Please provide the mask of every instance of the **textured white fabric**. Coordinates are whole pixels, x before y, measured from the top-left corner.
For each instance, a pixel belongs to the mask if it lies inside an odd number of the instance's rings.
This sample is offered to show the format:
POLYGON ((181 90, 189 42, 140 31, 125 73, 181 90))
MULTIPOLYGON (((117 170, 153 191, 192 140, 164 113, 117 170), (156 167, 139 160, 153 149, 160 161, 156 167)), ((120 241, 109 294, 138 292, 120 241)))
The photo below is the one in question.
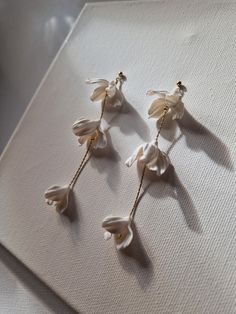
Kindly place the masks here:
POLYGON ((51 287, 80 312, 91 313, 236 313, 236 245, 235 176, 234 172, 236 131, 235 126, 236 109, 235 102, 235 2, 190 2, 185 0, 173 2, 153 2, 98 4, 88 5, 83 12, 70 39, 58 57, 36 95, 1 160, 0 167, 0 203, 1 209, 0 238, 2 243, 51 287), (138 144, 152 140, 156 133, 155 121, 147 119, 147 111, 151 98, 144 95, 148 89, 171 90, 180 78, 188 90, 183 99, 187 110, 183 119, 181 132, 179 126, 163 133, 160 144, 162 150, 167 151, 174 166, 162 180, 152 183, 139 205, 136 217, 136 241, 127 253, 116 252, 112 241, 104 242, 101 222, 108 214, 125 215, 132 206, 139 180, 135 167, 127 169, 124 162, 138 144), (108 157, 90 159, 75 188, 75 199, 76 211, 68 217, 61 217, 44 203, 44 190, 50 185, 68 183, 82 158, 86 148, 79 147, 71 129, 73 122, 79 117, 99 118, 100 106, 89 101, 91 89, 83 83, 85 78, 101 76, 112 80, 120 69, 129 77, 123 88, 128 104, 122 114, 112 118, 112 113, 106 116, 111 125, 109 130, 114 150, 108 157), (179 140, 171 144, 175 137, 179 140))

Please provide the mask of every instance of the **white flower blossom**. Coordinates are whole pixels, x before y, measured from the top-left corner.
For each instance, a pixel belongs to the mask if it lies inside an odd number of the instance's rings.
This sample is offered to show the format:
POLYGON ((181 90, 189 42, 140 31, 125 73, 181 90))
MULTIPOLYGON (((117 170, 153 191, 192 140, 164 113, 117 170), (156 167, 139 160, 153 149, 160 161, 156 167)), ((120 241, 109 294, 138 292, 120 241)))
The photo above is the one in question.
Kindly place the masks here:
POLYGON ((68 204, 70 190, 70 186, 68 185, 64 185, 66 186, 52 186, 48 188, 45 192, 45 198, 48 205, 53 205, 58 212, 62 214, 67 208, 68 204))
POLYGON ((169 93, 168 91, 159 91, 149 90, 147 93, 148 96, 156 95, 159 97, 153 101, 148 111, 149 117, 150 118, 155 118, 159 121, 161 119, 165 112, 164 108, 168 108, 167 114, 170 115, 173 120, 176 119, 180 119, 183 117, 184 111, 184 105, 182 101, 182 96, 183 98, 184 93, 183 89, 179 86, 177 86, 173 91, 169 93))
POLYGON ((129 157, 125 163, 129 168, 136 160, 141 162, 145 164, 146 167, 150 170, 155 172, 159 176, 163 174, 166 170, 168 167, 170 163, 170 161, 167 155, 159 149, 155 141, 153 141, 149 143, 145 143, 139 146, 138 147, 134 152, 131 157, 129 157))
POLYGON ((118 89, 115 81, 113 81, 109 82, 108 80, 104 79, 88 79, 87 81, 86 79, 86 83, 91 84, 98 84, 98 87, 96 88, 95 89, 90 97, 91 101, 106 101, 106 105, 113 107, 120 107, 122 104, 124 97, 120 90, 118 89))
POLYGON ((104 149, 107 145, 107 138, 105 133, 102 127, 101 126, 101 120, 92 120, 82 118, 82 119, 78 120, 74 123, 72 127, 73 132, 77 137, 78 135, 78 141, 80 145, 82 145, 86 142, 93 140, 92 147, 95 149, 99 148, 100 149, 104 149))
POLYGON ((105 241, 106 240, 110 239, 114 234, 114 236, 116 247, 119 250, 127 248, 130 244, 133 238, 133 232, 131 226, 131 220, 129 216, 125 217, 112 216, 108 216, 103 220, 102 225, 102 226, 106 231, 104 234, 105 241))

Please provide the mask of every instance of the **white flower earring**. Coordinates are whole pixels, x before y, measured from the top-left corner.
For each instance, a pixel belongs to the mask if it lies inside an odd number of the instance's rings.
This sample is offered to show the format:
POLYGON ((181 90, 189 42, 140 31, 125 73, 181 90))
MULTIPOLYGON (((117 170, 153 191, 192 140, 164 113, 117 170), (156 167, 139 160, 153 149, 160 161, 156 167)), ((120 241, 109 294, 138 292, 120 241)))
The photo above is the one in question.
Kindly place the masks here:
POLYGON ((88 80, 85 82, 92 84, 96 83, 99 85, 93 92, 90 98, 93 101, 101 101, 101 113, 99 119, 93 120, 82 118, 78 120, 73 124, 72 129, 73 133, 78 137, 78 141, 80 145, 87 144, 87 148, 83 158, 78 168, 69 184, 63 186, 53 185, 46 190, 44 195, 48 205, 53 205, 57 211, 61 214, 67 209, 69 201, 69 196, 74 187, 74 186, 83 170, 90 157, 92 149, 104 149, 107 145, 107 139, 106 134, 101 124, 106 106, 121 107, 124 99, 122 92, 120 90, 123 83, 126 79, 125 75, 120 71, 115 80, 110 82, 104 79, 98 79, 88 80))
POLYGON ((109 216, 104 219, 101 226, 106 230, 103 237, 107 240, 111 238, 113 233, 116 245, 118 250, 127 248, 132 241, 133 237, 132 225, 139 201, 140 193, 146 170, 148 170, 154 173, 158 176, 164 174, 170 164, 169 156, 158 148, 158 140, 165 120, 167 115, 170 114, 173 119, 182 119, 184 111, 184 106, 181 100, 184 93, 183 84, 179 81, 176 88, 170 93, 163 91, 148 91, 146 95, 158 95, 159 97, 153 101, 148 111, 149 117, 155 118, 161 122, 155 139, 149 143, 141 144, 127 160, 125 164, 129 167, 136 161, 142 165, 142 172, 140 182, 133 206, 130 212, 129 216, 123 217, 113 216, 109 216))

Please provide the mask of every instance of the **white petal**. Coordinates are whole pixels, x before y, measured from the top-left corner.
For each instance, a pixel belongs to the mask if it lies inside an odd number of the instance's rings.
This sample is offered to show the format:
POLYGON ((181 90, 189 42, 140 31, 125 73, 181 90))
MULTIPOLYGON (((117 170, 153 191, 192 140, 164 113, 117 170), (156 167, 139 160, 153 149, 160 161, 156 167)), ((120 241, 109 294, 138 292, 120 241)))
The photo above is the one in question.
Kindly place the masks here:
POLYGON ((126 232, 123 236, 123 234, 121 234, 121 238, 115 237, 116 244, 116 248, 119 250, 120 250, 124 249, 128 247, 132 241, 133 237, 133 231, 130 225, 130 223, 127 227, 126 232))
POLYGON ((48 204, 54 205, 56 209, 59 213, 63 213, 66 209, 68 205, 68 203, 70 188, 67 184, 66 186, 52 186, 45 191, 45 197, 48 202, 48 204))
POLYGON ((159 157, 157 165, 158 165, 158 168, 157 175, 161 175, 164 174, 168 167, 169 167, 170 163, 169 157, 163 152, 160 151, 159 157))
POLYGON ((155 142, 150 142, 152 143, 146 143, 143 150, 143 155, 138 159, 141 161, 145 162, 147 164, 153 160, 151 159, 158 158, 159 152, 159 150, 155 142))
POLYGON ((105 79, 100 79, 96 78, 94 79, 88 79, 87 78, 86 83, 91 84, 98 84, 102 86, 108 86, 109 82, 105 79))
POLYGON ((59 201, 64 198, 64 197, 69 191, 69 187, 68 185, 62 186, 57 186, 56 185, 49 187, 45 192, 45 198, 54 201, 59 201))
POLYGON ((136 160, 143 154, 143 149, 145 144, 143 144, 139 146, 134 152, 131 156, 131 157, 128 158, 125 163, 129 168, 135 161, 136 160))
POLYGON ((164 113, 164 108, 166 107, 167 103, 165 99, 166 98, 161 98, 153 101, 148 111, 149 117, 150 118, 155 118, 159 120, 163 115, 164 113))
POLYGON ((129 216, 125 217, 111 216, 105 217, 102 223, 102 227, 106 229, 109 232, 114 234, 118 234, 121 233, 124 228, 128 225, 130 221, 130 217, 129 216))
POLYGON ((163 152, 159 150, 158 156, 152 160, 147 164, 146 165, 149 170, 154 171, 155 171, 158 176, 162 175, 167 169, 170 163, 169 157, 163 152))
POLYGON ((184 91, 180 88, 178 86, 174 88, 170 93, 172 95, 176 95, 180 97, 182 97, 184 95, 184 91))
POLYGON ((78 137, 78 141, 80 146, 87 142, 91 137, 90 135, 85 135, 87 136, 82 136, 78 137))
POLYGON ((112 107, 120 107, 122 105, 124 98, 122 93, 115 87, 113 88, 111 89, 113 90, 108 91, 108 96, 106 100, 106 105, 112 107))
POLYGON ((106 95, 106 87, 104 86, 100 86, 95 89, 90 97, 91 101, 99 101, 104 99, 106 95))
POLYGON ((111 81, 106 89, 107 94, 109 98, 111 98, 115 96, 116 92, 116 86, 114 81, 112 81, 112 83, 111 81))
POLYGON ((150 96, 154 95, 158 95, 159 97, 164 98, 168 92, 166 91, 160 91, 150 90, 148 91, 147 91, 146 95, 150 96))
POLYGON ((175 119, 182 119, 182 118, 184 114, 184 105, 181 101, 177 103, 176 106, 171 108, 172 110, 172 117, 173 121, 175 119))
POLYGON ((104 239, 107 240, 111 239, 112 235, 110 232, 106 231, 104 234, 104 239))
POLYGON ((94 120, 80 119, 74 123, 72 127, 73 132, 76 136, 80 136, 90 135, 94 133, 99 126, 101 122, 100 120, 94 120))
POLYGON ((96 149, 104 149, 107 145, 107 137, 105 133, 102 128, 98 128, 97 132, 97 136, 95 141, 94 142, 93 148, 96 149))

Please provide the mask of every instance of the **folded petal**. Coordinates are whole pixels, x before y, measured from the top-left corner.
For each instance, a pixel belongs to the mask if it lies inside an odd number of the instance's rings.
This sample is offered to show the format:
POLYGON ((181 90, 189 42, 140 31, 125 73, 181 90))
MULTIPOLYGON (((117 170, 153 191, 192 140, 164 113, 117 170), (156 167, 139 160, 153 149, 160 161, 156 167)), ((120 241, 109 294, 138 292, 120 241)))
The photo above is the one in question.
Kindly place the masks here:
POLYGON ((88 84, 97 84, 103 86, 108 86, 109 84, 109 83, 106 79, 102 79, 96 78, 94 79, 87 79, 85 82, 88 84))
POLYGON ((150 142, 152 143, 146 143, 143 149, 143 155, 138 159, 141 161, 145 162, 147 164, 153 160, 151 159, 158 158, 159 152, 159 150, 155 142, 150 142))
POLYGON ((110 232, 106 231, 104 234, 104 239, 107 240, 111 239, 112 235, 110 232))
POLYGON ((90 135, 84 135, 86 136, 82 136, 78 137, 78 141, 80 146, 81 146, 92 138, 91 137, 90 135))
POLYGON ((139 158, 143 153, 143 148, 145 144, 143 144, 139 146, 130 157, 126 160, 125 164, 129 167, 135 162, 135 160, 139 159, 139 158))
POLYGON ((164 108, 165 108, 167 104, 165 98, 161 98, 154 100, 151 105, 148 111, 149 117, 150 118, 155 118, 159 120, 163 115, 164 113, 164 108))
POLYGON ((107 137, 105 133, 101 127, 97 129, 96 140, 94 141, 93 148, 96 149, 104 149, 107 145, 107 137))
POLYGON ((120 250, 124 249, 128 247, 132 241, 133 237, 133 231, 129 223, 126 228, 125 228, 121 234, 115 235, 115 239, 116 247, 119 251, 120 250))
POLYGON ((146 95, 150 96, 154 95, 158 95, 159 97, 164 98, 168 92, 166 91, 160 91, 150 90, 148 91, 147 91, 146 95))
POLYGON ((180 100, 180 96, 178 95, 167 95, 166 98, 166 102, 167 106, 171 107, 176 105, 180 100))
POLYGON ((80 119, 74 123, 72 127, 73 132, 76 136, 80 136, 90 135, 94 133, 99 126, 101 122, 100 120, 96 120, 80 119))
POLYGON ((44 195, 48 204, 50 205, 54 205, 56 209, 59 213, 63 213, 67 207, 68 205, 68 201, 70 189, 70 186, 66 185, 64 186, 52 186, 50 187, 46 190, 44 195))
POLYGON ((68 185, 62 186, 57 186, 56 185, 49 187, 45 192, 45 198, 50 200, 53 201, 59 201, 64 198, 64 196, 68 193, 69 189, 69 187, 68 185))
POLYGON ((111 216, 105 217, 102 223, 102 227, 106 229, 106 231, 107 231, 113 234, 117 234, 122 233, 122 230, 129 224, 130 220, 129 216, 125 217, 111 216))
POLYGON ((106 95, 106 87, 104 86, 100 86, 95 89, 90 97, 91 101, 99 101, 104 99, 106 95))
POLYGON ((181 101, 177 103, 176 106, 171 108, 172 112, 172 118, 173 120, 177 119, 181 119, 183 117, 184 113, 184 105, 181 101))
POLYGON ((159 157, 157 163, 158 168, 157 169, 156 171, 157 175, 161 175, 164 174, 168 167, 169 167, 170 163, 169 157, 163 152, 160 151, 159 157))
POLYGON ((116 93, 116 85, 114 81, 112 81, 112 83, 111 81, 106 89, 107 96, 110 98, 114 97, 116 93))
POLYGON ((146 165, 147 168, 152 171, 157 172, 155 173, 159 176, 163 174, 167 169, 170 163, 170 161, 167 155, 163 152, 159 150, 158 157, 154 158, 148 163, 146 165))
POLYGON ((124 99, 123 95, 120 90, 116 88, 116 86, 112 87, 108 90, 107 88, 107 96, 108 96, 106 100, 106 105, 112 107, 120 107, 122 104, 124 99))

